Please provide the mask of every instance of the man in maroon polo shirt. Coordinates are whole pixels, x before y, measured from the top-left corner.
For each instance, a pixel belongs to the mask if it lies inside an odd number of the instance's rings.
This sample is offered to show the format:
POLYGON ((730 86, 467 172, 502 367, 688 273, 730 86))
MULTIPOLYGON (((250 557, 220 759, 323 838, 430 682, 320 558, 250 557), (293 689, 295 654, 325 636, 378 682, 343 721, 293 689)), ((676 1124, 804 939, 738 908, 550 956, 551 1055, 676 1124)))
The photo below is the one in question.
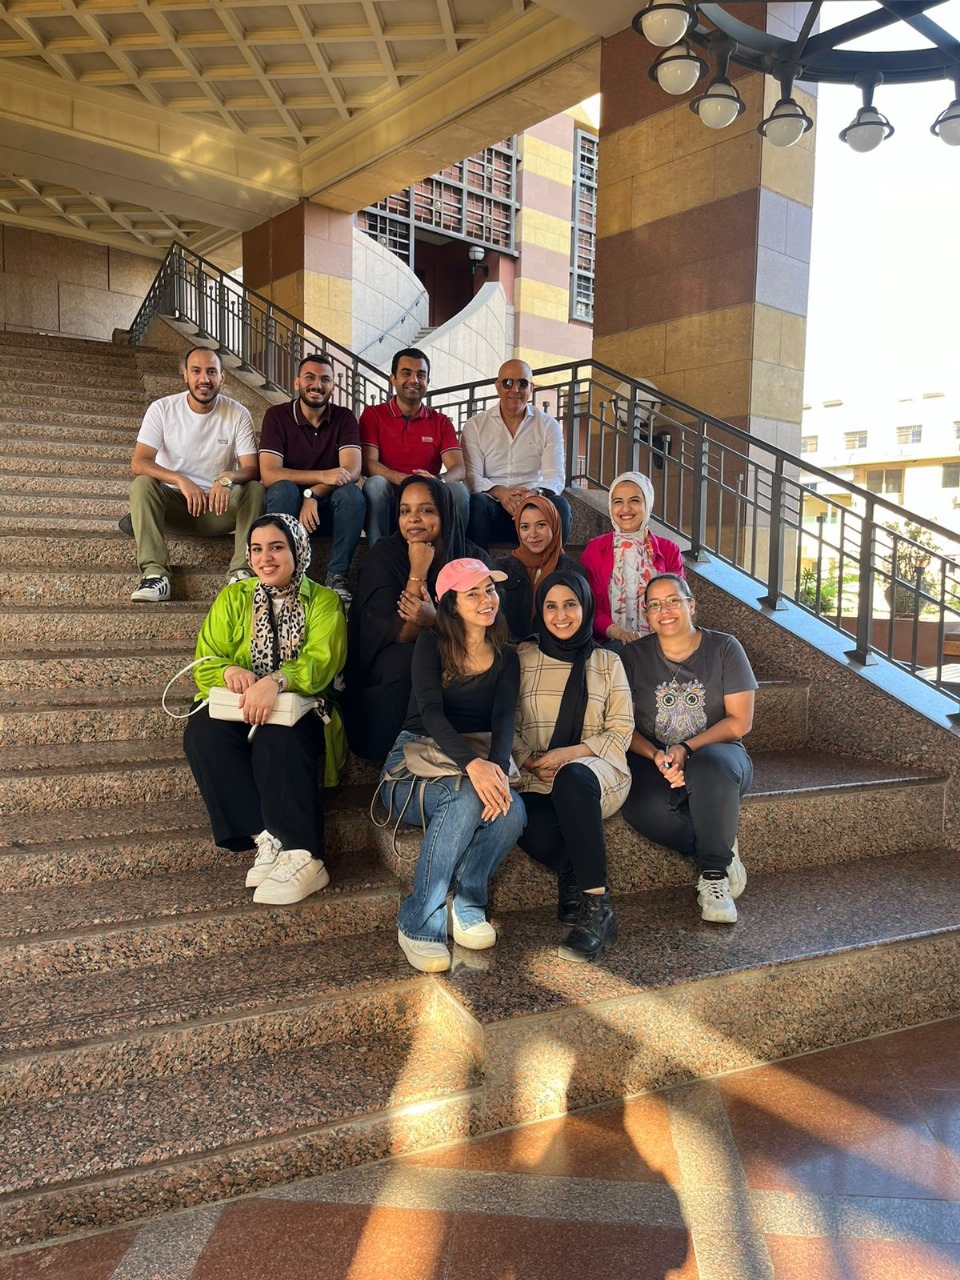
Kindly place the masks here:
POLYGON ((356 483, 360 476, 361 454, 358 424, 353 412, 330 401, 334 386, 334 369, 329 357, 320 352, 302 358, 294 385, 297 396, 291 401, 269 408, 263 419, 259 449, 261 477, 266 490, 265 513, 286 513, 300 520, 309 533, 330 532, 332 536, 326 583, 348 606, 351 599, 347 583, 350 562, 362 532, 365 509, 365 498, 356 483))
POLYGON ((462 452, 450 418, 422 404, 429 384, 430 362, 424 352, 414 347, 398 351, 393 357, 390 380, 396 394, 388 403, 366 407, 359 422, 365 480, 363 494, 366 500, 366 537, 369 546, 397 528, 395 489, 409 474, 438 476, 448 486, 465 528, 469 515, 469 494, 464 484, 465 468, 462 452))

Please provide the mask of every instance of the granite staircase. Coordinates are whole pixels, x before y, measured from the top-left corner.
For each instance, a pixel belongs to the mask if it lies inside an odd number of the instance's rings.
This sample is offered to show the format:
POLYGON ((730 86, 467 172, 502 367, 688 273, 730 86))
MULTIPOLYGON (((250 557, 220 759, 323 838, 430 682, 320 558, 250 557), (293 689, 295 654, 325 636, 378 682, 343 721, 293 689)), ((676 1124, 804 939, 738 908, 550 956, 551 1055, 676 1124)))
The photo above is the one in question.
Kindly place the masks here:
MULTIPOLYGON (((175 603, 133 605, 134 545, 115 526, 126 505, 128 461, 144 404, 136 352, 104 344, 0 333, 0 629, 0 1132, 0 1249, 252 1191, 608 1099, 958 1013, 960 1002, 956 853, 942 846, 947 771, 823 750, 811 712, 810 682, 764 658, 755 734, 756 786, 744 805, 740 848, 751 877, 736 929, 700 922, 688 865, 631 835, 619 818, 609 824, 611 878, 621 918, 621 944, 600 967, 560 963, 551 881, 516 850, 496 878, 492 908, 502 939, 491 953, 456 952, 453 971, 435 978, 414 974, 397 950, 394 915, 419 844, 414 831, 400 835, 400 856, 366 816, 375 772, 355 761, 328 807, 329 890, 291 908, 255 907, 236 858, 215 848, 180 746, 180 726, 159 711, 161 686, 190 654, 197 628, 227 569, 228 543, 185 539, 173 543, 175 603)), ((714 603, 702 620, 723 626, 722 606, 714 603)))

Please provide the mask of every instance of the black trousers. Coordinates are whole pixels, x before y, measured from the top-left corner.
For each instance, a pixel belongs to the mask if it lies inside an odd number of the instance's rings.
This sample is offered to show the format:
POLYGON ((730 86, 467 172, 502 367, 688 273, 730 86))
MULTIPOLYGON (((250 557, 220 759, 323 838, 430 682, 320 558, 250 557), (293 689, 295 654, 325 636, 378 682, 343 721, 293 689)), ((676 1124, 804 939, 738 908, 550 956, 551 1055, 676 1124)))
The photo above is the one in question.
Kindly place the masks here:
POLYGON ((367 671, 354 674, 348 669, 348 687, 343 703, 345 725, 350 748, 357 756, 382 763, 392 747, 407 717, 412 685, 411 670, 414 644, 392 644, 381 652, 367 671))
POLYGON ((324 822, 318 788, 318 769, 324 750, 323 722, 311 711, 294 726, 262 725, 248 744, 249 724, 211 719, 207 707, 188 719, 184 734, 184 750, 209 815, 215 844, 236 852, 253 848, 252 836, 266 828, 288 849, 306 849, 316 858, 322 857, 324 845, 324 822))
POLYGON ((574 762, 563 766, 557 773, 550 793, 524 792, 523 797, 527 813, 527 824, 518 841, 521 848, 532 858, 557 874, 568 864, 572 865, 581 891, 606 887, 606 861, 603 822, 600 805, 601 788, 596 774, 589 768, 574 762))

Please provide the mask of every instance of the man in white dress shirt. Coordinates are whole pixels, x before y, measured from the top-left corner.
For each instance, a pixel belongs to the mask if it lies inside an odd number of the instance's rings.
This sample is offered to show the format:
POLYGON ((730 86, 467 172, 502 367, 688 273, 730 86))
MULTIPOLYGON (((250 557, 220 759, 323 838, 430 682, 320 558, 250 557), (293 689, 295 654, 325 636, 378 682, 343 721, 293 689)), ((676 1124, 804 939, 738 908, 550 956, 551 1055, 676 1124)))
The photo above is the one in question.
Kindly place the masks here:
POLYGON ((564 545, 569 539, 573 512, 563 494, 565 471, 563 437, 558 421, 532 404, 535 389, 530 366, 521 360, 510 360, 501 366, 496 382, 499 404, 472 417, 465 425, 461 439, 466 467, 466 483, 470 493, 469 538, 485 549, 494 541, 517 544, 514 516, 531 494, 541 493, 555 504, 561 521, 564 545))

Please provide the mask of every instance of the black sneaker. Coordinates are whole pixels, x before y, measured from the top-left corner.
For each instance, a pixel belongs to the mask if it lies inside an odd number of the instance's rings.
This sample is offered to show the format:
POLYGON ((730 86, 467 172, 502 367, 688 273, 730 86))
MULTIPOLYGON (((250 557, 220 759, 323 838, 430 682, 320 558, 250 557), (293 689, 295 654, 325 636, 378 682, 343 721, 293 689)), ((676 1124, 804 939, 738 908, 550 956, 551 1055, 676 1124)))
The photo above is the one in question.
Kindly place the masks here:
POLYGON ((600 958, 605 948, 614 946, 618 935, 617 923, 609 892, 605 891, 599 894, 583 893, 577 922, 565 941, 559 948, 559 956, 564 959, 577 962, 594 962, 600 958))
POLYGON ((128 537, 134 537, 134 532, 131 514, 127 513, 118 520, 118 527, 121 533, 128 537))
POLYGON ((352 594, 349 589, 346 576, 341 574, 328 574, 324 585, 335 592, 340 598, 343 604, 345 610, 349 609, 352 599, 352 594))

